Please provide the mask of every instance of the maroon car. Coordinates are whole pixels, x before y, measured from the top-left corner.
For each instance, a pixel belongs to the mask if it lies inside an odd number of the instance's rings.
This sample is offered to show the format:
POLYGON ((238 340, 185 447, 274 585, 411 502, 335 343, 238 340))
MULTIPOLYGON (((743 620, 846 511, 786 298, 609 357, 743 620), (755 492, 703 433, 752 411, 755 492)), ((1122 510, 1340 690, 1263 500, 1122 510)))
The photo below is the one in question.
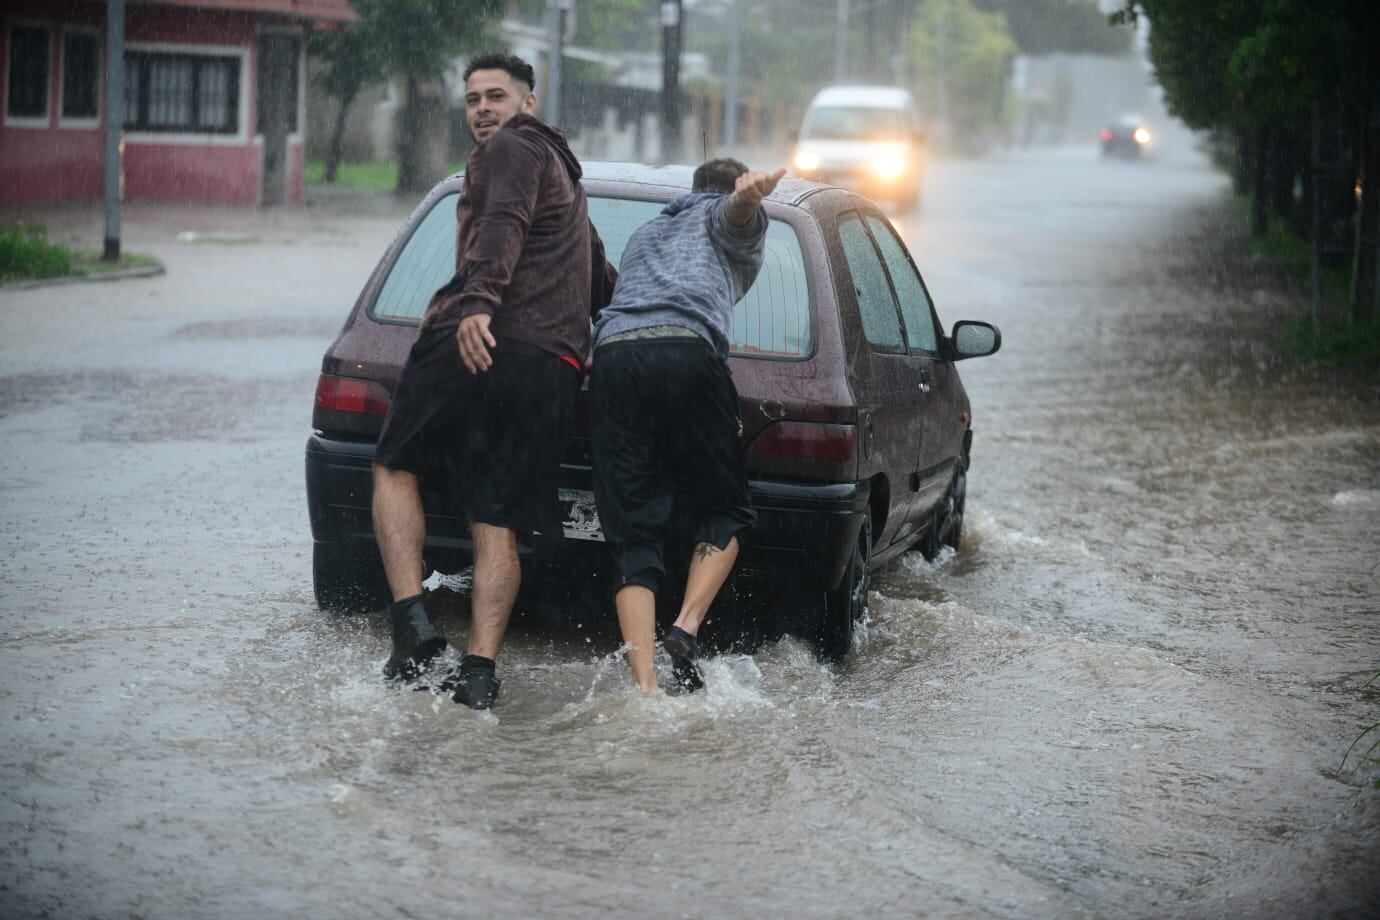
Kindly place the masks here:
MULTIPOLYGON (((846 654, 855 624, 866 612, 869 571, 915 546, 930 556, 960 542, 972 437, 970 406, 954 363, 998 351, 1001 335, 990 323, 960 322, 945 336, 921 278, 901 240, 881 211, 861 196, 811 183, 785 179, 765 204, 770 221, 764 267, 733 316, 730 367, 739 392, 752 500, 760 519, 748 536, 726 603, 742 616, 711 616, 710 626, 731 626, 732 619, 774 618, 782 629, 810 638, 824 657, 846 654)), ((458 175, 442 181, 417 208, 380 260, 323 361, 306 455, 307 491, 314 542, 313 571, 316 597, 322 609, 379 609, 388 597, 371 523, 371 458, 391 394, 429 297, 453 275, 458 175)), ((563 533, 538 535, 524 547, 524 591, 543 584, 577 587, 612 622, 607 558, 592 497, 587 420, 582 417, 564 455, 560 496, 567 510, 563 533)), ((689 168, 591 163, 584 178, 591 216, 615 265, 631 233, 690 187, 689 168)), ((428 565, 445 572, 469 565, 470 542, 443 487, 424 486, 428 565)))

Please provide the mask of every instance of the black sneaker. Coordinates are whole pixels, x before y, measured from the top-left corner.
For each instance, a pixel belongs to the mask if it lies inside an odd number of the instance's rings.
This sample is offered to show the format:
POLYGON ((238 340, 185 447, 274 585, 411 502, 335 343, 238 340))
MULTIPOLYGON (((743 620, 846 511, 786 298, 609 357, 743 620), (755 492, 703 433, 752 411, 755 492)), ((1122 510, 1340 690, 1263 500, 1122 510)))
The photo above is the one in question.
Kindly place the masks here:
POLYGON ((389 612, 393 643, 392 655, 382 671, 387 679, 401 678, 407 680, 415 679, 447 646, 447 640, 431 623, 424 607, 422 594, 391 603, 389 612))
POLYGON ((688 692, 693 692, 703 687, 702 675, 696 661, 700 655, 696 638, 679 627, 671 626, 666 629, 663 636, 663 645, 671 660, 673 667, 673 677, 682 689, 688 692))
POLYGON ((475 710, 487 710, 495 703, 502 681, 496 677, 493 661, 468 654, 450 673, 442 685, 442 689, 453 694, 453 701, 475 710))

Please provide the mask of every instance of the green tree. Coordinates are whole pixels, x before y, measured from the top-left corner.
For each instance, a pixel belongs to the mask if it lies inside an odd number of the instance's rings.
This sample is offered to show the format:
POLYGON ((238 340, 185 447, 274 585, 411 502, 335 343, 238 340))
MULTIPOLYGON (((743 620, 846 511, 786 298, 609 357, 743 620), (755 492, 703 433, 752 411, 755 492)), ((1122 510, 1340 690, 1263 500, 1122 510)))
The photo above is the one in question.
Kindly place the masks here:
POLYGON ((917 11, 911 40, 915 58, 917 101, 948 134, 947 142, 956 149, 971 151, 983 149, 996 134, 1006 131, 1010 115, 1005 89, 1009 79, 1011 63, 1018 50, 1003 14, 980 11, 971 0, 925 0, 917 11))
MULTIPOLYGON (((575 6, 574 44, 584 47, 605 50, 627 49, 650 50, 658 46, 659 34, 657 5, 643 0, 576 0, 575 6)), ((548 0, 519 0, 516 6, 518 16, 529 23, 544 21, 548 8, 548 0)))
MULTIPOLYGON (((335 181, 343 153, 343 141, 351 106, 363 87, 381 80, 386 74, 384 63, 366 26, 361 23, 349 23, 338 29, 313 33, 309 48, 311 56, 321 63, 316 79, 324 91, 338 103, 338 109, 332 128, 325 168, 325 181, 330 184, 335 181)), ((355 0, 356 10, 367 8, 369 0, 355 0)))
POLYGON ((1013 41, 1022 53, 1035 56, 1059 53, 1107 55, 1125 54, 1129 49, 1131 36, 1127 30, 1109 29, 1107 19, 1094 0, 974 0, 974 6, 982 11, 1005 14, 1013 41))
POLYGON ((314 47, 327 63, 323 78, 330 93, 343 101, 351 100, 362 85, 385 74, 403 77, 405 98, 398 129, 399 175, 397 191, 404 194, 426 191, 440 178, 445 166, 449 115, 446 99, 439 91, 439 80, 457 56, 492 45, 505 3, 501 0, 351 0, 361 19, 342 28, 338 34, 320 38, 314 47))
POLYGON ((405 98, 399 125, 399 193, 426 192, 444 173, 449 122, 449 106, 439 87, 439 79, 459 55, 494 45, 497 25, 505 5, 501 0, 368 0, 362 13, 388 70, 404 78, 405 98))
POLYGON ((1115 20, 1136 22, 1142 16, 1150 21, 1150 55, 1170 109, 1192 126, 1235 138, 1239 186, 1251 191, 1253 232, 1264 235, 1271 212, 1288 219, 1313 242, 1318 265, 1333 254, 1322 235, 1339 223, 1353 228, 1351 305, 1358 320, 1372 314, 1376 296, 1377 234, 1380 223, 1380 68, 1380 6, 1348 0, 1226 0, 1206 5, 1190 0, 1127 0, 1115 20), (1340 178, 1316 171, 1324 159, 1341 161, 1346 169, 1340 178))

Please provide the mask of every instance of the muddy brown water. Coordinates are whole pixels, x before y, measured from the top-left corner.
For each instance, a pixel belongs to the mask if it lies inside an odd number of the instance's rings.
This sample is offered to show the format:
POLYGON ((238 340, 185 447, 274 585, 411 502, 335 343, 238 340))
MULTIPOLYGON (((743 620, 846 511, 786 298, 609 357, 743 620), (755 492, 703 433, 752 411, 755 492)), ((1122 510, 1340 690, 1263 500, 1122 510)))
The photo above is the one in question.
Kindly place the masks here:
MULTIPOLYGON (((1224 181, 1190 155, 1141 164, 1100 163, 1090 149, 933 164, 923 214, 898 217, 945 320, 990 319, 1005 335, 1000 355, 962 365, 976 427, 965 547, 932 563, 907 556, 877 577, 870 621, 844 665, 826 668, 792 639, 709 661, 704 694, 638 699, 606 634, 513 634, 501 658, 505 696, 494 713, 479 715, 427 694, 388 690, 377 676, 389 641, 383 619, 323 616, 312 603, 301 463, 316 365, 326 341, 395 225, 393 218, 307 218, 250 246, 178 244, 196 215, 163 212, 132 231, 170 267, 165 278, 0 294, 0 825, 0 912, 7 916, 498 916, 1363 917, 1380 910, 1380 801, 1375 770, 1340 768, 1348 744, 1377 714, 1377 695, 1361 687, 1380 666, 1380 384, 1373 373, 1314 369, 1282 356, 1277 342, 1302 305, 1282 278, 1239 256, 1224 181)), ((462 604, 441 616, 447 632, 464 641, 462 604)))

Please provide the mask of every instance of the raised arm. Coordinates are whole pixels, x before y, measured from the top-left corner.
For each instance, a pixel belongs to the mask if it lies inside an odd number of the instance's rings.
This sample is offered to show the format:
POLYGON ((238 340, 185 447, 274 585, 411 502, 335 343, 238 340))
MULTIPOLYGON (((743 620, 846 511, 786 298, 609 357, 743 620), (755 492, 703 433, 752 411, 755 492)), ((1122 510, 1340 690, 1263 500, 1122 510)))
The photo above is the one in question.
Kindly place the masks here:
POLYGON ((730 195, 725 208, 725 215, 728 221, 737 226, 743 226, 749 223, 765 197, 771 193, 787 170, 781 168, 771 174, 750 170, 737 178, 734 192, 730 195))

